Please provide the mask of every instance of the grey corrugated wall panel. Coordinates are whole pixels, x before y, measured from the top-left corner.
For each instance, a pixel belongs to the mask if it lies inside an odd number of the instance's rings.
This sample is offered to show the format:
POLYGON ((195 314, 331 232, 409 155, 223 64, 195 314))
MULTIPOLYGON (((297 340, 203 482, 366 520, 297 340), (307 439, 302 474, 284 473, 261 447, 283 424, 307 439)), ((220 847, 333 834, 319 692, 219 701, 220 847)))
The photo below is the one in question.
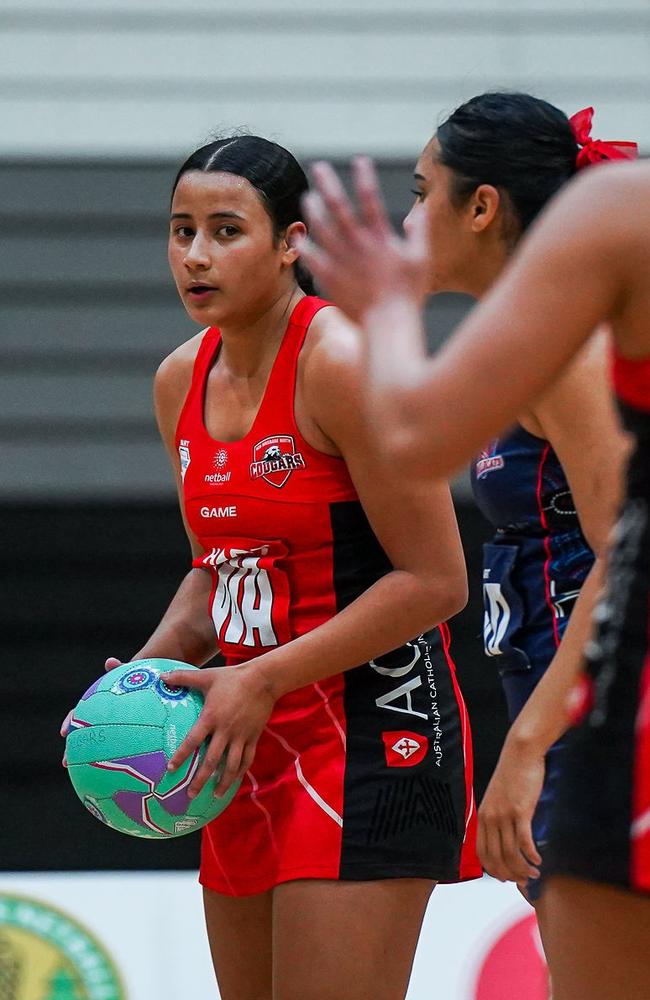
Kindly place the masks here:
MULTIPOLYGON (((40 163, 17 161, 0 163, 0 435, 0 498, 164 497, 173 491, 168 461, 158 440, 151 399, 153 373, 164 356, 197 331, 178 301, 166 262, 167 205, 175 163, 97 162, 40 163)), ((396 225, 409 208, 412 162, 380 164, 381 178, 396 225)), ((460 306, 455 297, 441 297, 430 308, 431 343, 438 343, 458 319, 460 306)))

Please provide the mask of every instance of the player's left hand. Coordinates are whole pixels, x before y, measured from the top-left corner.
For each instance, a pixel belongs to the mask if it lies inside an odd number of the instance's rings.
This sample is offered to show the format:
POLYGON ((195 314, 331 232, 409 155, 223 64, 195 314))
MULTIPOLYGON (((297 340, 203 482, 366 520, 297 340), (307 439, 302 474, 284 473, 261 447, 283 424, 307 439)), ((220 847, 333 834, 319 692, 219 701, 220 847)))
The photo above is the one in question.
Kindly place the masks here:
POLYGON ((310 236, 297 243, 301 256, 326 294, 356 323, 361 323, 368 312, 395 298, 412 298, 419 307, 425 296, 428 276, 429 258, 425 211, 414 212, 405 236, 398 236, 392 229, 383 201, 374 167, 367 157, 358 157, 353 161, 352 170, 356 207, 349 199, 337 174, 329 164, 324 162, 314 164, 311 171, 313 186, 303 199, 310 236))
POLYGON ((190 798, 195 797, 218 768, 222 755, 226 755, 225 767, 220 781, 215 790, 216 795, 223 796, 233 783, 241 778, 252 763, 258 739, 272 711, 275 701, 264 679, 251 663, 238 666, 207 668, 197 671, 176 670, 161 675, 167 684, 192 688, 203 692, 205 702, 199 718, 169 762, 169 771, 176 770, 205 740, 209 741, 206 754, 188 790, 190 798))
MULTIPOLYGON (((70 731, 72 718, 74 713, 74 707, 67 714, 60 727, 60 735, 65 739, 70 731)), ((107 672, 120 665, 122 661, 114 657, 109 657, 105 662, 104 668, 107 672)), ((62 761, 62 765, 67 768, 67 758, 64 750, 62 761)))
POLYGON ((477 846, 480 859, 485 870, 497 879, 525 884, 529 878, 539 878, 539 866, 542 860, 532 835, 532 820, 542 789, 545 772, 544 754, 538 753, 524 754, 506 741, 499 760, 480 807, 477 846))

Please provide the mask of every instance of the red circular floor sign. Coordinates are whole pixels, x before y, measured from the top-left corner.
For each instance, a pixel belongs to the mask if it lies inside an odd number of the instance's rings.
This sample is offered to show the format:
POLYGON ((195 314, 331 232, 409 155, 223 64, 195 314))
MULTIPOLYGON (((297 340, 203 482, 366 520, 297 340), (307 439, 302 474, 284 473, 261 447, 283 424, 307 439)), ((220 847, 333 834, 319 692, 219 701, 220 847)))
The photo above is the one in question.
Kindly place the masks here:
POLYGON ((545 962, 535 915, 531 914, 509 926, 490 947, 482 963, 477 979, 474 996, 475 1000, 550 1000, 550 992, 548 970, 545 962))

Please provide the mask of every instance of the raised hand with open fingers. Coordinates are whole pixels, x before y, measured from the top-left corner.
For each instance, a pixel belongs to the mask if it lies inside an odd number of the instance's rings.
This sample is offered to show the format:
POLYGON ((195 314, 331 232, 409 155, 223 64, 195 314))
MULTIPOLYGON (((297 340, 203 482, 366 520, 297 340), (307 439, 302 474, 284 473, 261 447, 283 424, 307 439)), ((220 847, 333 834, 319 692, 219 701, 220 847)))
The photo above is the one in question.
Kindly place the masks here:
POLYGON ((176 770, 204 741, 209 740, 207 752, 188 790, 189 798, 194 798, 219 766, 225 754, 225 764, 221 779, 215 790, 216 795, 223 796, 233 783, 241 778, 252 763, 258 739, 274 707, 275 700, 257 671, 248 670, 246 663, 239 666, 208 668, 197 671, 176 670, 162 675, 165 682, 171 685, 194 688, 204 693, 205 703, 199 718, 170 761, 169 770, 176 770))
POLYGON ((309 227, 310 236, 299 243, 300 254, 323 290, 354 322, 360 323, 367 312, 386 299, 404 296, 415 298, 420 305, 425 295, 429 260, 425 212, 412 213, 412 219, 405 237, 398 236, 390 225, 372 162, 367 157, 358 157, 353 161, 352 170, 356 209, 347 195, 337 174, 327 162, 316 163, 312 169, 313 189, 304 196, 304 208, 309 227))

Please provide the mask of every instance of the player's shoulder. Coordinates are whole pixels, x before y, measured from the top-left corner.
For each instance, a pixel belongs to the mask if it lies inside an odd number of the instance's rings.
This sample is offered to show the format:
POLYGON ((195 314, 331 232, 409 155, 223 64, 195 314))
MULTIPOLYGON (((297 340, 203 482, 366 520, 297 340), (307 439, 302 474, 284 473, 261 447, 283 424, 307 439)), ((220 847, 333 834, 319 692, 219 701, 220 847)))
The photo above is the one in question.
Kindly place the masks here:
POLYGON ((202 330, 194 336, 174 349, 160 364, 156 372, 154 383, 156 393, 172 391, 177 388, 186 391, 191 381, 193 370, 197 355, 207 329, 202 330))
POLYGON ((177 377, 181 377, 189 372, 190 378, 196 358, 205 334, 208 328, 204 329, 174 349, 160 364, 156 373, 156 378, 165 381, 177 377))
POLYGON ((550 261, 563 260, 593 275, 602 274, 604 280, 624 281, 635 260, 647 260, 650 252, 650 170, 646 164, 628 161, 594 166, 578 173, 552 201, 532 228, 527 254, 544 266, 548 254, 550 261))
POLYGON ((568 188, 565 203, 572 202, 572 207, 577 211, 584 210, 589 212, 595 229, 599 229, 605 237, 609 230, 625 230, 629 219, 639 220, 639 214, 650 212, 650 165, 643 161, 626 161, 597 166, 580 173, 568 188))
POLYGON ((340 440, 336 435, 342 423, 347 432, 355 422, 361 385, 363 353, 360 332, 337 307, 332 306, 320 310, 312 321, 303 351, 301 384, 307 406, 319 425, 332 440, 340 440))
MULTIPOLYGON (((647 267, 650 260, 650 165, 642 160, 629 163, 611 164, 591 171, 599 187, 592 187, 591 207, 595 220, 602 212, 600 235, 594 235, 594 239, 600 239, 603 254, 608 251, 614 258, 614 264, 626 284, 637 283, 638 278, 647 287, 647 267)), ((594 226, 595 234, 599 229, 597 220, 594 226)))
POLYGON ((311 323, 308 337, 305 342, 305 371, 313 377, 318 377, 354 375, 359 369, 363 354, 360 330, 335 305, 329 304, 316 314, 311 323))
POLYGON ((580 172, 573 179, 573 186, 585 189, 596 189, 627 192, 646 189, 650 186, 650 165, 644 160, 631 160, 629 161, 619 161, 600 164, 580 172))
POLYGON ((154 401, 158 421, 163 437, 172 436, 184 401, 190 388, 195 361, 206 330, 204 329, 178 347, 160 363, 154 379, 154 401))

